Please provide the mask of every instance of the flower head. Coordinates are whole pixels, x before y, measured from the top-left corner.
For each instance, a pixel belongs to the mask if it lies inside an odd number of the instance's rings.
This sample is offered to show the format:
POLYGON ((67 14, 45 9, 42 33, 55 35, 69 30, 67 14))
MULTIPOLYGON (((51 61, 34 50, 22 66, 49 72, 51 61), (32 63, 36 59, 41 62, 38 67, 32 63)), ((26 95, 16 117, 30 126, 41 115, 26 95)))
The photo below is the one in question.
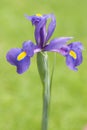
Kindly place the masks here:
POLYGON ((17 67, 17 72, 20 74, 24 73, 29 67, 30 65, 30 60, 32 56, 36 53, 43 51, 50 51, 59 53, 65 57, 66 59, 66 63, 69 68, 76 71, 77 69, 76 67, 82 63, 82 48, 83 48, 81 43, 79 42, 74 42, 67 45, 67 42, 73 38, 71 37, 63 37, 52 39, 48 44, 48 42, 54 31, 56 26, 56 20, 54 15, 52 14, 45 15, 37 14, 32 16, 27 16, 26 14, 26 18, 31 21, 31 22, 35 27, 34 36, 35 34, 36 45, 31 41, 30 40, 23 43, 23 47, 21 49, 19 48, 14 48, 12 49, 8 52, 6 57, 8 62, 13 65, 17 67), (48 25, 48 28, 47 25, 47 20, 50 19, 51 19, 48 25))
POLYGON ((44 15, 38 14, 31 16, 27 16, 26 14, 26 18, 31 21, 34 26, 35 24, 35 33, 34 31, 35 36, 36 44, 40 46, 42 49, 44 47, 52 35, 55 29, 56 25, 56 20, 54 15, 52 14, 45 15, 44 13, 44 15), (48 19, 52 19, 51 20, 49 24, 47 30, 46 28, 46 24, 48 19))

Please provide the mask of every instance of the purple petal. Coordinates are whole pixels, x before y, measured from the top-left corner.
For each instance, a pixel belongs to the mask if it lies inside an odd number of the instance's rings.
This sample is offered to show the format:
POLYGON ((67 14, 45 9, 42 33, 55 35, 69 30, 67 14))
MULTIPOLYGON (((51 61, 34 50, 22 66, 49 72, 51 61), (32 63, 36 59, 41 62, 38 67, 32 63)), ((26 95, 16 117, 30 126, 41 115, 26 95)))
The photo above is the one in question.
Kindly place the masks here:
POLYGON ((66 65, 72 70, 77 71, 77 68, 75 66, 76 61, 71 57, 68 55, 66 58, 66 65))
POLYGON ((34 50, 34 54, 42 51, 42 49, 37 45, 36 45, 34 50))
POLYGON ((29 69, 30 63, 30 57, 26 56, 23 60, 19 61, 17 61, 17 72, 20 74, 25 73, 23 72, 27 71, 28 67, 29 69))
POLYGON ((21 60, 19 61, 18 62, 17 58, 20 53, 21 55, 22 49, 18 48, 14 48, 12 49, 7 53, 6 57, 8 62, 13 65, 17 67, 17 72, 20 74, 24 73, 29 67, 30 63, 30 58, 31 57, 27 56, 21 60))
POLYGON ((75 66, 80 65, 82 62, 82 51, 83 47, 81 42, 72 42, 74 43, 70 43, 68 46, 70 50, 71 52, 71 50, 75 52, 77 57, 76 60, 75 66))
POLYGON ((42 48, 44 43, 45 42, 46 36, 46 20, 47 20, 45 16, 38 24, 35 29, 35 37, 37 45, 41 46, 42 48))
POLYGON ((64 45, 64 43, 65 45, 67 41, 72 39, 72 37, 59 37, 61 38, 57 38, 52 40, 51 41, 48 45, 44 47, 44 51, 52 51, 59 52, 59 49, 63 47, 64 45))
POLYGON ((41 20, 43 18, 41 16, 33 15, 31 16, 25 15, 26 18, 32 22, 32 24, 36 26, 41 20))
POLYGON ((34 55, 34 51, 35 47, 34 43, 30 41, 25 41, 23 44, 23 51, 25 51, 29 57, 32 57, 34 55))
POLYGON ((78 49, 83 50, 83 46, 81 42, 74 42, 68 45, 70 48, 80 48, 78 49))
POLYGON ((18 48, 12 48, 7 54, 6 56, 7 60, 10 64, 15 65, 17 64, 17 57, 22 51, 22 49, 18 48))
POLYGON ((56 25, 56 20, 54 15, 53 14, 49 14, 48 17, 51 18, 51 21, 48 27, 47 33, 46 42, 49 40, 53 33, 55 29, 56 25))
POLYGON ((77 66, 81 64, 83 60, 83 58, 81 50, 75 50, 77 53, 77 57, 76 61, 75 66, 77 66))
POLYGON ((48 18, 48 15, 42 15, 38 14, 40 15, 37 14, 32 16, 27 16, 26 15, 27 19, 31 20, 32 24, 35 25, 35 30, 34 35, 35 33, 35 38, 37 45, 41 46, 42 48, 43 46, 44 41, 45 43, 46 35, 46 22, 48 18))
POLYGON ((56 26, 56 22, 55 17, 53 14, 44 15, 36 14, 37 15, 29 16, 25 15, 26 18, 31 21, 34 26, 35 24, 35 30, 34 35, 35 33, 35 38, 37 45, 39 45, 42 49, 43 47, 49 39, 53 33, 56 26), (47 32, 46 31, 46 25, 47 19, 48 19, 51 18, 51 21, 48 27, 47 32))
POLYGON ((67 55, 66 56, 66 63, 69 68, 75 70, 77 70, 76 66, 78 66, 82 63, 83 59, 81 49, 83 48, 81 46, 82 44, 78 42, 74 42, 68 45, 68 46, 70 49, 67 55), (72 54, 69 53, 72 52, 72 54), (78 44, 77 45, 77 43, 78 43, 78 44))

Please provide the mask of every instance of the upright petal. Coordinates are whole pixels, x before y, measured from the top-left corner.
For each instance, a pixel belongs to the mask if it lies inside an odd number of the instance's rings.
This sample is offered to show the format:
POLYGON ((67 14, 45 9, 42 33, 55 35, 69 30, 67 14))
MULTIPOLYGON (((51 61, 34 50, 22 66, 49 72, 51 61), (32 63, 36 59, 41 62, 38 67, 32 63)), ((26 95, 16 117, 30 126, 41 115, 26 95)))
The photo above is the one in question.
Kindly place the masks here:
POLYGON ((51 40, 51 42, 47 45, 44 47, 44 51, 52 51, 59 52, 60 51, 60 47, 61 48, 67 43, 65 42, 69 42, 67 41, 72 39, 72 37, 61 37, 59 38, 58 38, 51 40))
POLYGON ((26 14, 26 18, 31 21, 34 26, 35 24, 35 28, 34 35, 35 33, 35 38, 37 45, 38 45, 42 48, 45 46, 49 39, 52 35, 55 29, 56 25, 56 20, 54 15, 52 14, 45 15, 44 13, 44 15, 38 14, 31 16, 27 16, 26 14), (48 29, 46 29, 46 24, 48 19, 52 19, 51 20, 48 26, 48 29))
POLYGON ((31 24, 36 26, 39 22, 40 22, 43 17, 41 14, 37 14, 35 15, 30 16, 26 15, 24 16, 33 23, 31 24))
POLYGON ((43 47, 44 41, 45 43, 46 35, 46 21, 48 17, 48 15, 47 15, 35 14, 37 15, 29 16, 26 15, 26 18, 31 21, 34 26, 35 24, 35 28, 34 35, 35 33, 35 38, 37 45, 40 45, 38 46, 43 47))
POLYGON ((48 17, 49 18, 51 18, 51 21, 48 27, 47 33, 46 42, 46 44, 52 35, 55 29, 56 25, 56 20, 54 15, 53 14, 49 14, 48 17))
POLYGON ((35 37, 37 45, 38 45, 42 48, 46 38, 46 20, 47 20, 45 16, 38 24, 35 29, 35 37))

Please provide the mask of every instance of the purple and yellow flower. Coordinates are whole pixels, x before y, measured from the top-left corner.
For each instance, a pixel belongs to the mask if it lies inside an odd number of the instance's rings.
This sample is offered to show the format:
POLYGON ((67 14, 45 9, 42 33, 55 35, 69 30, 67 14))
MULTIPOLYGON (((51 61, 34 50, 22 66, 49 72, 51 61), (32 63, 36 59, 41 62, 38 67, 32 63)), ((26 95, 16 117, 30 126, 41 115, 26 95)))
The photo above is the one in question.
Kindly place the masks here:
POLYGON ((48 43, 48 42, 54 31, 56 26, 56 20, 54 15, 52 14, 47 15, 35 14, 37 15, 29 16, 26 15, 26 17, 29 21, 30 20, 35 27, 34 35, 35 35, 36 44, 35 44, 31 41, 30 40, 23 43, 23 47, 21 49, 19 48, 14 48, 9 51, 6 56, 8 62, 13 65, 17 67, 17 72, 20 74, 24 73, 29 67, 30 65, 30 61, 34 54, 39 52, 50 51, 59 53, 65 57, 66 59, 66 65, 71 69, 76 71, 77 69, 76 67, 80 65, 82 62, 82 51, 83 47, 81 43, 79 42, 73 42, 67 45, 66 43, 73 38, 71 37, 64 37, 56 38, 52 40, 48 43), (49 24, 47 29, 47 20, 50 19, 52 19, 51 20, 49 24))

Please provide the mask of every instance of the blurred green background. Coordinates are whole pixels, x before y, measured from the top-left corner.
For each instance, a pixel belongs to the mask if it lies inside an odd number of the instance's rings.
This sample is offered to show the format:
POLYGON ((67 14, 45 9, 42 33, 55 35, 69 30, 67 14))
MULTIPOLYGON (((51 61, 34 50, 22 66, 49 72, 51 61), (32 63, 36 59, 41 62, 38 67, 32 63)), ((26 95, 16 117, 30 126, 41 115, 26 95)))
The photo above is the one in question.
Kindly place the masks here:
MULTIPOLYGON (((22 75, 18 75, 15 70, 17 69, 12 66, 7 62, 5 57, 8 50, 15 47, 21 47, 23 42, 30 39, 34 42, 34 37, 33 33, 34 29, 31 24, 24 16, 24 14, 32 15, 38 13, 45 14, 54 13, 56 17, 57 24, 56 29, 52 37, 69 36, 74 36, 74 39, 71 41, 80 41, 84 44, 84 49, 83 53, 84 61, 79 67, 79 72, 74 72, 66 66, 64 57, 58 54, 56 56, 57 60, 56 62, 54 75, 53 80, 51 106, 49 124, 49 130, 82 130, 87 123, 87 43, 86 45, 87 37, 87 0, 14 0, 16 1, 8 0, 0 0, 0 130, 40 130, 41 126, 42 104, 42 87, 39 75, 37 69, 36 60, 36 56, 33 57, 31 61, 31 65, 28 71, 22 75)), ((54 57, 53 53, 49 53, 50 67, 52 67, 53 61, 53 57, 54 57)))

